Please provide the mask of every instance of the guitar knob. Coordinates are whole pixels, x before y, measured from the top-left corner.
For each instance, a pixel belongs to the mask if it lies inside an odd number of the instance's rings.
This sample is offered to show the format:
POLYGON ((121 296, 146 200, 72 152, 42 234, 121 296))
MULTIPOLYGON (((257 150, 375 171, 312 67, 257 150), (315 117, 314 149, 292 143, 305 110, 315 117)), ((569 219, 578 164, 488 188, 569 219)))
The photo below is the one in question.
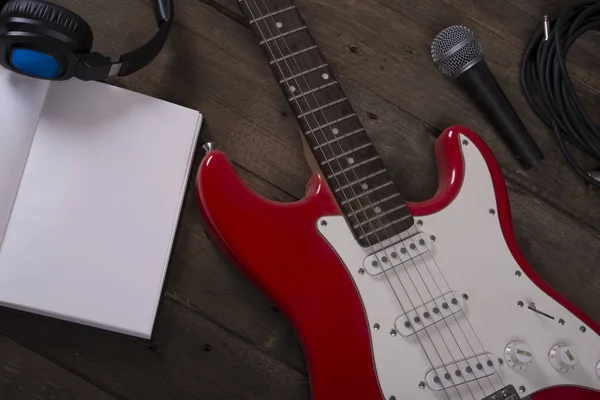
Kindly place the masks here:
POLYGON ((513 368, 520 370, 524 370, 532 363, 533 359, 532 351, 530 347, 524 343, 515 341, 508 344, 505 350, 505 359, 508 365, 513 368))
POLYGON ((549 355, 549 359, 551 364, 557 371, 561 373, 565 373, 572 369, 577 362, 577 357, 572 347, 564 344, 557 344, 551 348, 549 355))

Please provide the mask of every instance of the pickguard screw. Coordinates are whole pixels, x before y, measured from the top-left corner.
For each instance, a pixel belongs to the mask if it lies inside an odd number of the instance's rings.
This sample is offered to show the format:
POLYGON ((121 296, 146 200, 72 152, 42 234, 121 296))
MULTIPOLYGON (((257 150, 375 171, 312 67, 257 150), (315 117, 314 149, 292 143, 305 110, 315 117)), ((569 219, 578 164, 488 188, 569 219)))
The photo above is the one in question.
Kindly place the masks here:
POLYGON ((419 323, 421 322, 420 316, 419 318, 418 316, 414 318, 414 322, 418 324, 419 323))
POLYGON ((453 305, 457 305, 458 304, 458 300, 455 298, 453 298, 452 297, 451 302, 453 305))
POLYGON ((515 276, 519 277, 523 274, 521 272, 517 270, 516 272, 515 270, 515 276))
POLYGON ((526 390, 525 386, 521 385, 519 388, 519 392, 524 393, 526 390))
POLYGON ((466 146, 470 143, 466 140, 463 140, 462 143, 465 147, 466 146))
POLYGON ((517 306, 519 307, 523 307, 524 305, 525 304, 521 301, 518 301, 517 306))
POLYGON ((395 336, 397 335, 397 331, 395 329, 391 329, 393 330, 390 330, 390 334, 391 336, 395 336))
POLYGON ((378 265, 378 261, 372 261, 372 263, 371 263, 373 267, 377 267, 378 265))
POLYGON ((434 314, 438 314, 440 312, 439 309, 440 308, 434 307, 432 310, 434 314))
POLYGON ((489 209, 489 214, 491 215, 495 215, 496 213, 497 212, 493 209, 489 209))
POLYGON ((373 326, 374 330, 376 330, 376 331, 380 329, 380 325, 377 323, 376 322, 373 326))
POLYGON ((423 221, 421 220, 417 220, 417 224, 418 226, 422 226, 423 225, 423 221))
POLYGON ((564 319, 560 318, 558 321, 559 325, 564 325, 565 323, 564 319))
POLYGON ((400 251, 402 254, 406 254, 407 253, 407 249, 403 247, 403 249, 402 247, 400 251))
POLYGON ((421 381, 420 381, 418 385, 418 386, 420 389, 424 389, 426 385, 425 382, 421 381))
POLYGON ((388 258, 384 256, 385 257, 381 257, 383 258, 381 259, 383 263, 387 263, 388 262, 388 258))
POLYGON ((416 245, 413 243, 414 244, 410 244, 410 248, 411 250, 415 250, 416 249, 416 245))
POLYGON ((323 220, 324 221, 320 221, 322 222, 320 223, 322 227, 326 227, 327 225, 327 221, 323 220))
POLYGON ((430 238, 431 241, 434 242, 436 241, 436 237, 433 235, 431 235, 430 238))
POLYGON ((389 400, 396 400, 396 397, 392 395, 392 396, 389 397, 389 400))
POLYGON ((586 328, 585 326, 581 326, 580 329, 581 332, 584 333, 588 330, 586 328))
POLYGON ((497 360, 499 365, 503 365, 504 361, 502 358, 498 358, 498 360, 497 360))
POLYGON ((360 268, 358 271, 359 275, 364 275, 365 271, 363 268, 360 268))
POLYGON ((392 252, 391 255, 391 257, 395 259, 396 258, 398 257, 396 252, 392 252))
POLYGON ((404 325, 406 328, 410 328, 411 327, 411 323, 408 321, 407 320, 404 324, 404 325))
POLYGON ((450 380, 451 379, 451 375, 448 373, 446 373, 445 372, 444 377, 446 380, 450 380))
POLYGON ((487 363, 488 366, 491 367, 493 366, 493 362, 490 360, 488 360, 487 363))
POLYGON ((430 318, 430 314, 429 312, 425 312, 424 311, 423 316, 425 319, 429 319, 430 318))
POLYGON ((444 309, 448 309, 449 307, 447 303, 445 302, 443 303, 442 304, 442 308, 444 309))
POLYGON ((464 294, 463 292, 462 297, 464 300, 468 300, 469 298, 469 297, 465 292, 464 294))
POLYGON ((423 246, 425 245, 425 240, 421 239, 420 238, 419 243, 422 247, 423 246))

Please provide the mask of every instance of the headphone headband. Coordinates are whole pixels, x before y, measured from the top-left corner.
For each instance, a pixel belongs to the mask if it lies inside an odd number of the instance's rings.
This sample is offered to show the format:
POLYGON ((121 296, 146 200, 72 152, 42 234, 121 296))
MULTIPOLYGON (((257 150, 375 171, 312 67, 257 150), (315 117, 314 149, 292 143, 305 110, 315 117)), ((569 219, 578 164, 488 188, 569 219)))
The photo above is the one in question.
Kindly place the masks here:
MULTIPOLYGON (((74 77, 84 80, 102 80, 110 76, 125 76, 133 73, 148 65, 160 52, 165 44, 173 24, 174 16, 174 0, 154 0, 155 16, 159 30, 149 41, 139 48, 123 55, 115 62, 105 55, 89 52, 93 38, 87 23, 71 12, 53 4, 38 0, 11 0, 4 5, 0 20, 0 64, 18 73, 53 80, 64 80, 74 77), (78 49, 74 43, 81 32, 89 32, 89 46, 80 45, 78 49), (40 65, 49 64, 49 72, 37 73, 40 65), (8 7, 11 12, 5 13, 8 7)), ((0 0, 0 6, 4 1, 0 0)))

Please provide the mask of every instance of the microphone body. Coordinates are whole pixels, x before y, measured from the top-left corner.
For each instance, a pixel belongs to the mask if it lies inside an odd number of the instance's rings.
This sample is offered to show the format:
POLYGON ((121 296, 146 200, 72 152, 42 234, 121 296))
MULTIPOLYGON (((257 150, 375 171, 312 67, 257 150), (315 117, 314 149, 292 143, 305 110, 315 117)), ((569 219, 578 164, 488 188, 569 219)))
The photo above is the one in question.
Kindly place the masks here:
POLYGON ((456 77, 457 81, 470 96, 512 149, 525 168, 530 168, 536 165, 544 158, 542 153, 507 98, 485 61, 481 60, 464 72, 456 77))
POLYGON ((471 97, 507 143, 525 168, 533 167, 543 159, 543 154, 527 130, 496 80, 483 58, 483 48, 471 30, 463 26, 451 26, 439 33, 432 43, 431 53, 434 61, 443 74, 457 80, 462 87, 471 97))

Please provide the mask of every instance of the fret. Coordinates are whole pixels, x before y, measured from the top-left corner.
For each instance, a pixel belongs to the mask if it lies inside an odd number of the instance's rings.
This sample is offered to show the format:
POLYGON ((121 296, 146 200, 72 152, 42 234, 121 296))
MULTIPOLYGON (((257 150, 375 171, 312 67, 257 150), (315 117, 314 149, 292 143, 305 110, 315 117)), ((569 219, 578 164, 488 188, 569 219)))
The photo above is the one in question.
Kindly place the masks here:
POLYGON ((313 129, 311 129, 307 131, 305 131, 306 134, 310 134, 315 132, 331 126, 346 120, 353 117, 357 117, 356 116, 357 115, 354 113, 347 115, 336 120, 319 126, 313 129))
POLYGON ((393 194, 382 199, 381 199, 369 204, 369 206, 349 213, 348 212, 347 217, 351 217, 360 212, 365 212, 373 207, 400 196, 400 194, 399 193, 395 193, 393 194))
POLYGON ((371 230, 369 233, 365 233, 359 236, 359 240, 375 234, 396 224, 405 220, 412 217, 410 214, 390 222, 386 224, 381 226, 375 230, 371 230))
POLYGON ((287 99, 290 101, 290 102, 302 97, 303 97, 309 94, 315 93, 322 90, 327 88, 338 84, 339 83, 335 81, 307 91, 291 97, 287 99))
POLYGON ((363 132, 364 132, 364 128, 360 128, 353 131, 343 135, 334 138, 323 143, 313 147, 314 151, 322 147, 328 146, 343 139, 348 138, 358 133, 363 132))
MULTIPOLYGON (((282 13, 296 8, 296 7, 292 5, 283 9, 266 14, 252 20, 248 23, 252 24, 258 21, 264 20, 264 19, 275 16, 282 13)), ((240 2, 245 0, 239 0, 240 2)))
POLYGON ((259 42, 262 45, 273 41, 277 39, 283 38, 290 35, 303 30, 307 29, 307 26, 303 26, 298 28, 297 28, 275 36, 263 40, 259 42))
MULTIPOLYGON (((376 215, 358 224, 354 225, 353 224, 353 229, 355 229, 363 226, 367 224, 380 219, 396 211, 406 208, 406 207, 405 203, 401 205, 386 211, 381 211, 380 213, 376 213, 376 215)), ((372 207, 376 206, 373 204, 371 204, 372 207)))
POLYGON ((281 62, 304 53, 318 48, 319 47, 315 45, 302 50, 300 50, 282 57, 276 59, 270 62, 270 64, 273 64, 281 62))
POLYGON ((333 106, 341 103, 348 100, 344 96, 344 98, 337 100, 319 107, 312 109, 311 110, 297 116, 298 119, 306 117, 308 115, 313 114, 316 112, 321 111, 333 106))
POLYGON ((372 145, 372 143, 370 142, 363 145, 345 152, 336 156, 330 158, 320 163, 322 164, 320 165, 324 165, 329 163, 333 161, 346 156, 352 154, 356 152, 372 145))
POLYGON ((355 197, 344 200, 341 204, 343 205, 355 200, 362 198, 362 197, 375 192, 391 185, 393 185, 393 181, 389 181, 385 183, 372 189, 365 191, 360 194, 355 196, 355 197))
POLYGON ((375 156, 371 158, 355 164, 341 170, 329 176, 328 175, 328 179, 331 179, 336 177, 341 174, 344 174, 356 168, 364 165, 376 160, 379 160, 379 156, 375 156))
POLYGON ((280 80, 279 83, 285 83, 291 80, 296 79, 305 75, 319 70, 327 67, 328 65, 329 64, 325 63, 318 66, 305 71, 299 73, 284 79, 280 80))
POLYGON ((355 181, 347 184, 336 189, 335 188, 335 192, 339 192, 340 191, 348 188, 353 185, 360 183, 364 181, 382 174, 387 172, 387 170, 385 169, 381 169, 381 170, 366 176, 355 181))

